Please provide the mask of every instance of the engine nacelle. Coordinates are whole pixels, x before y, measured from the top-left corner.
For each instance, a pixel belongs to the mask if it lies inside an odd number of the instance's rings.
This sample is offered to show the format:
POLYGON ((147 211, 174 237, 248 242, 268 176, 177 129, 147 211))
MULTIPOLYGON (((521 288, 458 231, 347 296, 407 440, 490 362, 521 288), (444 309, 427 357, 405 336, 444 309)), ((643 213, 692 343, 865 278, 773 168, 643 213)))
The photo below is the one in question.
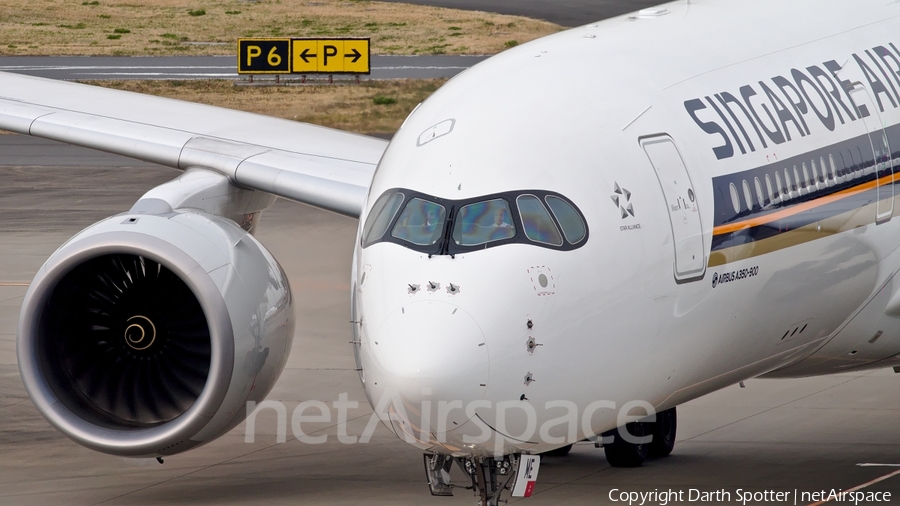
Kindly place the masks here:
POLYGON ((137 457, 175 454, 210 441, 227 432, 245 418, 247 401, 261 401, 274 385, 287 360, 293 336, 292 296, 287 278, 275 259, 256 239, 231 220, 194 210, 169 211, 155 214, 125 214, 106 219, 79 233, 54 253, 37 274, 26 295, 20 314, 17 343, 20 372, 30 397, 49 422, 73 440, 89 448, 111 454, 137 457))

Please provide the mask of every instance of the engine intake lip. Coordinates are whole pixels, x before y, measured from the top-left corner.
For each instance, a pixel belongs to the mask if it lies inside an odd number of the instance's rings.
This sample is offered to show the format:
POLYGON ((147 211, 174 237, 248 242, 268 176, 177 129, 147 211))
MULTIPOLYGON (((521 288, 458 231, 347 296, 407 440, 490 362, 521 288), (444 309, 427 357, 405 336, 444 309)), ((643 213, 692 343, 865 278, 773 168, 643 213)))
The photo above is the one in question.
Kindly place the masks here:
POLYGON ((145 233, 120 231, 102 233, 77 239, 61 247, 41 269, 26 294, 20 314, 17 342, 17 356, 22 380, 31 399, 48 421, 67 436, 86 447, 106 453, 124 456, 156 456, 175 442, 183 442, 179 447, 192 446, 189 440, 210 422, 225 398, 232 378, 234 359, 234 334, 225 301, 212 279, 194 259, 171 243, 145 233), (195 296, 206 318, 210 336, 211 353, 209 373, 204 388, 191 407, 171 421, 147 428, 117 427, 90 421, 91 414, 72 409, 72 402, 64 402, 57 393, 60 389, 51 384, 56 376, 53 372, 44 370, 46 361, 42 358, 41 327, 41 314, 59 282, 76 267, 89 260, 109 254, 128 254, 141 256, 162 264, 182 280, 195 296))

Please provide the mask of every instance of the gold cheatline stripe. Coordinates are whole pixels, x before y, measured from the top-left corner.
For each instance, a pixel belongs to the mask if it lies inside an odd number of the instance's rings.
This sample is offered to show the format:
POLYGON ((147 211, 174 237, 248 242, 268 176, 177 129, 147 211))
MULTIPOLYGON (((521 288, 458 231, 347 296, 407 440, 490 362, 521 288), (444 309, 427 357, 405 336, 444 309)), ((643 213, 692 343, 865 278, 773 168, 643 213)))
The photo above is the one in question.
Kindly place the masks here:
POLYGON ((721 235, 766 224, 773 221, 784 218, 863 192, 881 185, 881 182, 890 179, 890 184, 893 184, 893 175, 888 175, 879 179, 860 184, 860 185, 842 190, 838 192, 777 212, 756 218, 752 218, 741 222, 714 227, 713 236, 721 235))
POLYGON ((0 287, 26 287, 30 286, 30 283, 12 282, 0 282, 0 287))
POLYGON ((875 202, 798 228, 793 230, 780 233, 772 237, 730 247, 711 252, 708 262, 708 267, 715 267, 729 263, 754 257, 792 247, 859 227, 868 225, 875 222, 875 202))

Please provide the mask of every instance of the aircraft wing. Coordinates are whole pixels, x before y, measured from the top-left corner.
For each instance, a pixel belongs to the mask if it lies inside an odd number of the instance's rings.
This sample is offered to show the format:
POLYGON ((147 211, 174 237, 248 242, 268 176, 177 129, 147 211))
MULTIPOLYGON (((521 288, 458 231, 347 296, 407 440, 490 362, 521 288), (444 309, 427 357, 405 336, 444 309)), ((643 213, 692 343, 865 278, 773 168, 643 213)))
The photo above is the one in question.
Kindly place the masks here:
POLYGON ((318 126, 199 104, 67 82, 0 73, 0 129, 41 137, 109 152, 179 169, 201 167, 225 174, 237 185, 258 190, 357 218, 376 166, 387 145, 387 141, 318 126))

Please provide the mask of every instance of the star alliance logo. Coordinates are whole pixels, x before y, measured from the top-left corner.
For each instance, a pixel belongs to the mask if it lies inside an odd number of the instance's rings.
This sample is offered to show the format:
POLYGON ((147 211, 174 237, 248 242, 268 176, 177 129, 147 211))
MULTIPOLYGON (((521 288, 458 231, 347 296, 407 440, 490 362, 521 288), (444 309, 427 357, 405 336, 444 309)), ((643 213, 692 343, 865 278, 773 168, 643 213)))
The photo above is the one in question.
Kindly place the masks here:
POLYGON ((620 211, 622 220, 628 218, 629 216, 634 217, 635 215, 632 203, 630 203, 631 192, 619 186, 616 181, 614 188, 614 193, 611 197, 614 204, 620 211))

